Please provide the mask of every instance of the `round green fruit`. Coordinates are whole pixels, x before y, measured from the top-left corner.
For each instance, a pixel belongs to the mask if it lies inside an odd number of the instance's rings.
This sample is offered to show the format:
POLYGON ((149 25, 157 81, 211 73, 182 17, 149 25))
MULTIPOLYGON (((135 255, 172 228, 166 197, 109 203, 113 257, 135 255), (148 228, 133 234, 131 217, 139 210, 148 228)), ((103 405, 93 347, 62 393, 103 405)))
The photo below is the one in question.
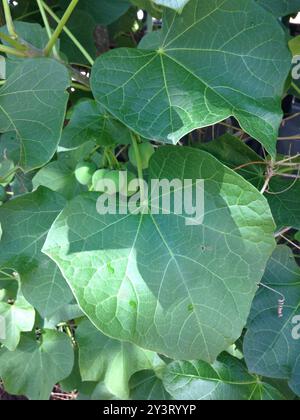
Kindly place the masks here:
POLYGON ((83 185, 89 185, 92 181, 93 174, 94 174, 97 168, 95 164, 92 162, 80 162, 76 167, 75 172, 75 176, 78 182, 83 185))
POLYGON ((6 192, 4 187, 0 185, 0 202, 4 202, 6 200, 7 196, 6 192))
MULTIPOLYGON (((150 143, 142 143, 137 145, 139 146, 138 147, 142 163, 142 169, 146 169, 149 167, 149 163, 150 159, 155 152, 155 150, 152 144, 150 143)), ((134 148, 132 145, 129 150, 129 159, 132 165, 136 167, 138 166, 137 163, 134 148)))
POLYGON ((124 196, 126 197, 130 197, 135 194, 138 190, 139 187, 138 182, 138 181, 135 174, 129 171, 126 171, 127 175, 127 181, 126 185, 125 182, 121 183, 121 188, 119 192, 124 196))

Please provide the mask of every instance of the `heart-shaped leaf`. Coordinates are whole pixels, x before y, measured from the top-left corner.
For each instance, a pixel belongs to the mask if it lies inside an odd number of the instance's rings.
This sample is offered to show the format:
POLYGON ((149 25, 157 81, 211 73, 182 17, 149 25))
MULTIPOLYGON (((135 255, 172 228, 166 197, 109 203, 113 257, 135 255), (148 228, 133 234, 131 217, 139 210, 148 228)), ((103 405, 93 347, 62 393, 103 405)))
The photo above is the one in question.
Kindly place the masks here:
POLYGON ((174 144, 193 129, 214 124, 232 115, 236 117, 244 130, 263 144, 274 157, 278 129, 282 118, 281 101, 284 85, 291 66, 291 57, 287 45, 285 34, 277 20, 253 1, 227 0, 191 0, 180 15, 170 9, 166 9, 163 19, 164 24, 160 36, 160 46, 156 50, 116 49, 100 57, 96 62, 92 72, 91 84, 96 100, 106 107, 108 111, 133 130, 146 138, 174 144))
POLYGON ((65 378, 71 373, 74 361, 74 354, 70 339, 64 334, 50 330, 46 330, 43 334, 39 341, 32 335, 23 335, 19 346, 16 351, 12 352, 5 349, 0 349, 0 375, 6 390, 10 393, 16 395, 25 395, 34 400, 48 400, 53 387, 56 383, 65 378))
POLYGON ((171 180, 175 178, 196 180, 203 179, 205 183, 205 215, 203 225, 186 226, 188 214, 155 214, 100 215, 96 209, 98 195, 91 193, 77 197, 68 204, 51 228, 43 251, 57 263, 72 289, 82 309, 102 332, 112 337, 132 342, 144 348, 156 351, 178 359, 202 359, 211 361, 239 337, 247 319, 252 301, 264 271, 266 263, 274 248, 273 220, 265 198, 251 185, 238 175, 228 169, 207 153, 188 148, 164 147, 156 152, 150 163, 150 180, 162 179, 171 180))
POLYGON ((68 72, 63 65, 52 59, 41 58, 25 60, 19 65, 0 90, 0 133, 15 131, 20 145, 20 156, 18 164, 26 171, 42 166, 50 160, 55 152, 60 139, 68 96, 66 90, 70 83, 68 72))

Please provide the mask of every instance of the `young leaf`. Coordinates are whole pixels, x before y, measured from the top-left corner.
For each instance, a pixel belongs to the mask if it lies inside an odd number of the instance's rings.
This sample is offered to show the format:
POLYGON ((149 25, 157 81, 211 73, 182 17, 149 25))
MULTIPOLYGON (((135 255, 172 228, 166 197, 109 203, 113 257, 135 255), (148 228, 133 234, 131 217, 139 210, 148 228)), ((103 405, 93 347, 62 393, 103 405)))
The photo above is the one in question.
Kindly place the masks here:
POLYGON ((15 395, 26 395, 32 400, 45 400, 49 399, 53 386, 61 380, 65 378, 71 373, 74 361, 74 352, 69 338, 64 334, 50 330, 46 330, 43 334, 39 341, 32 335, 23 335, 19 346, 13 353, 5 349, 0 349, 0 377, 2 378, 6 391, 15 395))
POLYGON ((35 312, 33 307, 26 301, 22 295, 19 295, 17 299, 13 304, 9 304, 4 302, 0 302, 0 317, 3 317, 5 321, 5 338, 2 340, 0 336, 0 341, 8 350, 13 351, 16 349, 19 343, 20 339, 21 332, 31 332, 34 326, 35 318, 35 312))
POLYGON ((30 59, 22 62, 8 79, 0 91, 0 133, 14 131, 21 145, 19 164, 26 172, 45 164, 49 161, 55 152, 60 138, 68 96, 66 89, 70 83, 67 70, 63 65, 51 59, 43 58, 39 59, 30 59))
POLYGON ((291 67, 291 58, 284 32, 275 18, 252 1, 240 2, 240 0, 190 0, 180 15, 170 9, 166 10, 163 17, 162 42, 157 50, 116 49, 98 58, 92 71, 91 86, 96 99, 112 114, 133 130, 146 138, 174 144, 193 129, 214 124, 232 115, 236 117, 245 131, 260 141, 273 156, 276 152, 275 147, 282 115, 281 100, 285 82, 291 67))
POLYGON ((266 263, 275 246, 273 235, 274 226, 271 214, 265 198, 251 185, 241 177, 225 167, 207 153, 188 148, 163 147, 158 150, 150 162, 149 179, 203 179, 205 183, 205 217, 202 225, 186 226, 186 219, 190 217, 185 214, 156 215, 152 214, 136 215, 101 215, 96 212, 97 194, 90 193, 76 198, 70 202, 52 226, 43 249, 58 265, 71 287, 82 309, 102 332, 112 337, 132 342, 142 347, 179 359, 202 359, 212 362, 221 351, 225 350, 238 339, 247 319, 252 301, 264 271, 266 263))
POLYGON ((297 328, 297 321, 300 325, 300 269, 294 259, 292 251, 287 246, 278 246, 269 262, 263 281, 269 287, 273 288, 284 296, 286 301, 283 310, 283 318, 278 318, 278 299, 282 299, 279 295, 265 288, 261 287, 254 301, 249 321, 248 330, 244 342, 244 352, 247 364, 250 371, 267 377, 276 378, 287 379, 291 388, 296 394, 300 395, 300 390, 299 371, 300 367, 299 354, 299 343, 300 335, 297 328))
POLYGON ((85 319, 80 323, 76 333, 76 338, 79 348, 79 363, 81 376, 83 381, 103 382, 107 390, 112 394, 122 399, 129 399, 129 381, 131 377, 135 372, 146 369, 152 369, 157 363, 163 363, 155 353, 143 350, 132 344, 115 340, 105 336, 91 324, 89 320, 85 319))
POLYGON ((50 316, 62 306, 70 301, 72 297, 71 292, 55 264, 40 252, 46 236, 51 225, 63 207, 65 202, 61 196, 44 188, 40 188, 36 191, 19 197, 8 202, 0 208, 0 221, 3 231, 1 242, 0 266, 4 270, 9 268, 18 272, 21 278, 21 288, 25 298, 29 302, 44 316, 50 316))
POLYGON ((167 366, 165 374, 163 378, 163 383, 166 389, 173 398, 177 400, 285 400, 284 396, 269 384, 263 382, 257 377, 248 373, 243 363, 229 355, 223 354, 218 361, 211 365, 199 361, 191 362, 184 362, 176 361, 167 366))
POLYGON ((77 195, 88 190, 78 183, 75 177, 74 170, 67 166, 63 160, 55 161, 50 163, 44 167, 37 173, 33 179, 33 185, 34 189, 38 188, 39 186, 43 186, 48 188, 59 193, 64 196, 67 200, 72 198, 77 195))

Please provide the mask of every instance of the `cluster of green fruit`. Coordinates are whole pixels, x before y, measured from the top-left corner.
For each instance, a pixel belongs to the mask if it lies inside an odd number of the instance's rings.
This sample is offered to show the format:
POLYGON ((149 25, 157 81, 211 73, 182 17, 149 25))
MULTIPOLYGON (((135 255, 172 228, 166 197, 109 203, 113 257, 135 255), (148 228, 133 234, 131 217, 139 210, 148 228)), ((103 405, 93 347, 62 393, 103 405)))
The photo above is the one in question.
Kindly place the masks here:
MULTIPOLYGON (((88 161, 79 162, 75 170, 75 176, 77 180, 81 185, 90 186, 92 190, 104 193, 104 192, 109 193, 107 186, 110 182, 113 187, 113 191, 129 197, 136 193, 138 189, 138 184, 132 181, 136 179, 136 175, 130 171, 126 171, 126 178, 124 175, 124 170, 98 169, 95 163, 88 161)), ((142 169, 148 169, 150 159, 154 153, 154 147, 149 143, 140 143, 138 146, 142 169)), ((139 166, 138 165, 136 157, 132 145, 129 149, 129 162, 135 167, 139 166)))

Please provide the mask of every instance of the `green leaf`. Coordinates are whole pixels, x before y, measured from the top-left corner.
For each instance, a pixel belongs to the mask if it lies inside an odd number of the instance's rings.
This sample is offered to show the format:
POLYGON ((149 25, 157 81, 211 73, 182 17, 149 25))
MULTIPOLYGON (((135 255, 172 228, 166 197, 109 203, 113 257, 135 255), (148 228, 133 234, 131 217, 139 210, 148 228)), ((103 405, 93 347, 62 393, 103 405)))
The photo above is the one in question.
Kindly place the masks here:
POLYGON ((19 343, 20 339, 21 332, 29 332, 33 330, 35 319, 35 312, 33 307, 26 301, 22 295, 19 295, 17 299, 13 304, 9 304, 4 302, 0 302, 0 318, 4 318, 5 322, 5 338, 2 340, 0 335, 0 341, 8 350, 13 351, 16 349, 19 343))
POLYGON ((1 242, 0 265, 3 270, 8 269, 12 269, 18 272, 21 278, 21 288, 25 298, 29 302, 44 316, 51 316, 54 312, 67 303, 72 299, 72 294, 68 286, 62 277, 56 265, 49 259, 41 253, 41 249, 49 229, 56 217, 62 209, 65 203, 64 199, 59 195, 45 188, 41 188, 36 191, 17 198, 8 202, 0 208, 0 221, 3 231, 1 242))
POLYGON ((49 161, 55 152, 61 135, 68 95, 65 91, 70 82, 67 70, 63 65, 51 59, 43 58, 39 59, 30 59, 25 61, 17 67, 15 72, 10 76, 0 91, 0 133, 14 131, 21 145, 19 164, 26 172, 39 167, 49 161))
POLYGON ((111 339, 98 331, 89 321, 85 319, 80 323, 76 333, 76 338, 79 348, 79 363, 81 376, 83 381, 103 382, 108 392, 122 399, 129 399, 129 381, 131 377, 135 372, 146 369, 150 369, 156 364, 161 363, 158 356, 154 353, 143 350, 132 344, 111 339))
POLYGON ((263 164, 264 160, 258 155, 241 140, 233 135, 227 134, 207 143, 201 143, 196 147, 211 154, 224 164, 238 173, 242 176, 259 190, 264 186, 266 165, 263 164))
POLYGON ((90 193, 76 198, 68 204, 51 228, 43 250, 48 255, 57 263, 72 289, 82 309, 97 327, 105 334, 178 359, 201 359, 212 361, 238 339, 245 324, 250 310, 250 306, 268 259, 276 245, 273 236, 274 225, 266 200, 258 191, 241 177, 225 167, 207 153, 188 148, 165 147, 158 150, 150 162, 149 179, 203 179, 205 183, 205 217, 202 225, 186 226, 187 214, 153 215, 99 215, 96 210, 97 194, 90 193))
POLYGON ((0 377, 2 378, 6 391, 15 395, 26 395, 32 400, 45 400, 49 399, 53 386, 61 380, 65 378, 71 373, 74 361, 74 355, 71 343, 69 339, 66 335, 50 330, 46 330, 39 341, 32 335, 23 335, 19 346, 16 351, 10 352, 5 349, 0 349, 0 377))
POLYGON ((265 8, 276 16, 278 17, 290 15, 291 14, 300 11, 300 0, 257 0, 260 5, 265 8))
POLYGON ((43 186, 48 188, 59 193, 64 196, 67 200, 72 198, 82 192, 86 191, 86 188, 79 184, 75 178, 74 169, 67 166, 65 161, 55 161, 50 163, 44 167, 37 173, 33 179, 33 185, 34 189, 38 188, 39 186, 43 186))
POLYGON ((165 388, 174 399, 179 400, 285 400, 285 398, 273 387, 263 382, 259 378, 248 373, 244 364, 237 359, 231 356, 223 354, 218 361, 211 365, 199 361, 189 362, 184 362, 176 361, 167 366, 163 381, 165 388))
POLYGON ((284 178, 280 176, 276 176, 271 179, 269 188, 269 192, 265 193, 267 198, 277 225, 277 231, 285 227, 292 227, 300 230, 300 184, 299 179, 296 183, 293 178, 284 178))
POLYGON ((91 84, 95 98, 111 113, 134 131, 146 138, 175 144, 186 134, 196 128, 212 125, 232 115, 236 117, 244 130, 261 142, 270 153, 275 156, 278 130, 282 117, 281 100, 285 82, 291 68, 291 57, 287 45, 286 36, 276 19, 253 2, 248 0, 244 4, 238 0, 191 0, 180 15, 169 9, 164 13, 160 47, 156 50, 115 49, 98 58, 92 71, 91 84))
POLYGON ((85 100, 80 102, 75 106, 68 126, 64 129, 60 145, 69 149, 73 149, 78 147, 88 141, 94 141, 98 144, 104 146, 115 144, 130 144, 131 142, 130 131, 124 125, 107 113, 103 107, 92 100, 85 100))
MULTIPOLYGON (((251 183, 260 191, 263 186, 265 181, 265 177, 267 166, 264 160, 238 138, 227 134, 211 142, 199 144, 197 147, 210 153, 226 165, 235 170, 251 183)), ((277 226, 277 230, 287 227, 292 227, 300 230, 300 183, 295 181, 293 178, 287 178, 279 175, 272 177, 265 195, 268 201, 277 226)))
POLYGON ((131 379, 130 384, 131 392, 130 396, 132 400, 154 400, 158 401, 167 400, 172 400, 172 398, 167 392, 164 387, 162 380, 152 371, 141 371, 135 374, 131 379))
POLYGON ((300 387, 299 374, 300 370, 299 347, 299 340, 300 336, 299 332, 300 314, 300 269, 294 259, 292 251, 287 246, 278 246, 269 262, 265 275, 263 279, 263 283, 284 295, 286 300, 282 318, 278 318, 278 299, 282 299, 281 296, 263 287, 258 292, 254 302, 249 320, 248 330, 244 342, 244 352, 247 364, 250 371, 267 377, 284 379, 289 380, 289 384, 291 388, 296 394, 300 395, 300 387))

